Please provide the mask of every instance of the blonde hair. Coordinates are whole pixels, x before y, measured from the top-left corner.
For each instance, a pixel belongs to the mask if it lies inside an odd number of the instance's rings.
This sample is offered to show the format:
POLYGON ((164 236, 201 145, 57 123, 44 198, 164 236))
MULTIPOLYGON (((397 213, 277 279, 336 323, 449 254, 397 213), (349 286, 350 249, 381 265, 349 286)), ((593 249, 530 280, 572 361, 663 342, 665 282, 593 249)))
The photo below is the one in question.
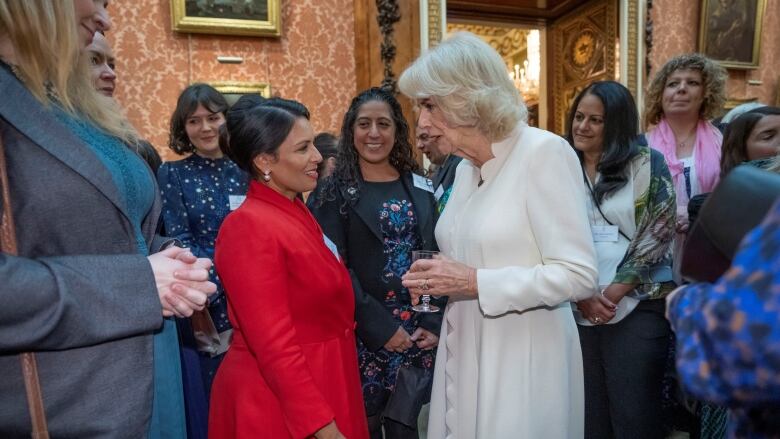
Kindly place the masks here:
POLYGON ((704 101, 700 109, 699 117, 703 119, 711 119, 717 116, 725 102, 725 90, 727 75, 725 69, 712 60, 699 53, 678 55, 667 61, 655 75, 650 83, 645 100, 645 107, 643 116, 645 129, 650 125, 656 125, 664 116, 662 105, 663 92, 669 76, 679 70, 693 70, 701 72, 704 89, 704 101))
POLYGON ((527 121, 527 109, 513 83, 509 78, 506 65, 498 53, 489 45, 478 37, 468 32, 457 32, 446 39, 432 50, 422 55, 409 67, 404 71, 399 80, 399 87, 402 93, 413 99, 431 98, 440 106, 447 121, 457 126, 474 126, 492 141, 503 140, 519 123, 527 121))
POLYGON ((14 48, 18 75, 32 95, 44 105, 49 105, 53 99, 69 114, 89 120, 108 133, 136 146, 139 136, 114 100, 99 94, 92 83, 89 71, 89 58, 80 46, 74 0, 0 0, 0 35, 8 38, 14 48))

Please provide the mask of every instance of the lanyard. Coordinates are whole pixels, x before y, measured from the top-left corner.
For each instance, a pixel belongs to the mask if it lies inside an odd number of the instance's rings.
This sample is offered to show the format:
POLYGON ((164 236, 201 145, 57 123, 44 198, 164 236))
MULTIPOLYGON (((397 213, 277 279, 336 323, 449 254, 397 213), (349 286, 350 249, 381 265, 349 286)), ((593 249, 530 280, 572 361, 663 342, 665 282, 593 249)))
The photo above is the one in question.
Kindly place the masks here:
MULTIPOLYGON (((589 190, 592 200, 597 209, 604 220, 611 226, 615 226, 605 215, 601 209, 600 204, 597 199, 585 172, 584 167, 581 167, 582 172, 584 181, 589 190)), ((616 226, 620 235, 621 235, 630 242, 632 240, 624 233, 623 233, 619 226, 616 226)))

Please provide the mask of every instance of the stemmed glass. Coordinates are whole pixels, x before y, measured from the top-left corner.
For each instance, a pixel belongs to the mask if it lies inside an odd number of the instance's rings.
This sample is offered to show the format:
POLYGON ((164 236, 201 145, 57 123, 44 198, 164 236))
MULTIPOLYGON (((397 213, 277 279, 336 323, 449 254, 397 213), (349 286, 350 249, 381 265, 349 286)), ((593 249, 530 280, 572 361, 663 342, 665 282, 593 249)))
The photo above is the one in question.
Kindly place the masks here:
MULTIPOLYGON (((416 312, 429 313, 434 313, 440 311, 439 307, 430 304, 431 296, 427 294, 423 294, 419 303, 411 308, 416 312)), ((412 253, 412 262, 413 262, 419 259, 434 259, 439 252, 437 251, 415 250, 412 253)), ((427 291, 427 280, 424 281, 422 289, 427 291)))

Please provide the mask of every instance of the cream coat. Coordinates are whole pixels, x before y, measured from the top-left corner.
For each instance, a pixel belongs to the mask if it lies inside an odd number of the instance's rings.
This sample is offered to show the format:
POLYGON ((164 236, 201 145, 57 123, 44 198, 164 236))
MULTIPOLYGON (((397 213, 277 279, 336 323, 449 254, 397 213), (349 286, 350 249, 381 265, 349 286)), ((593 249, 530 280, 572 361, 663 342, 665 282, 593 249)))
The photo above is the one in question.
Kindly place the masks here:
POLYGON ((480 169, 465 159, 458 168, 453 191, 436 229, 436 237, 443 254, 477 269, 479 299, 449 303, 445 312, 436 364, 428 433, 428 439, 581 438, 584 433, 584 405, 582 359, 577 330, 569 303, 595 294, 597 285, 597 263, 584 205, 581 168, 575 153, 566 141, 548 132, 521 125, 506 140, 491 145, 495 157, 483 165, 480 173, 485 182, 479 187, 480 169))

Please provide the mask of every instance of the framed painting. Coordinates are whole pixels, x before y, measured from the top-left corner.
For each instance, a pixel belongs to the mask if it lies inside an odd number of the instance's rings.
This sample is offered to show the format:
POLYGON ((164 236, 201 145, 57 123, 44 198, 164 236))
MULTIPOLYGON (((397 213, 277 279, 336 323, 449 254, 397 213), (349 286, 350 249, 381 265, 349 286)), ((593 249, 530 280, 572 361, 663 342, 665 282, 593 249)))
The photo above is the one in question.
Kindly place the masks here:
POLYGON ((267 98, 271 98, 271 92, 270 85, 266 83, 234 82, 230 81, 219 81, 215 82, 208 82, 208 84, 215 88, 218 91, 223 94, 230 106, 231 106, 242 96, 246 94, 256 94, 267 98))
POLYGON ((280 4, 282 0, 171 0, 171 11, 173 30, 179 32, 251 36, 265 36, 276 37, 281 35, 280 4))
POLYGON ((762 22, 767 0, 702 0, 700 12, 699 48, 700 52, 717 61, 726 68, 739 69, 753 69, 759 67, 759 57, 762 22))

